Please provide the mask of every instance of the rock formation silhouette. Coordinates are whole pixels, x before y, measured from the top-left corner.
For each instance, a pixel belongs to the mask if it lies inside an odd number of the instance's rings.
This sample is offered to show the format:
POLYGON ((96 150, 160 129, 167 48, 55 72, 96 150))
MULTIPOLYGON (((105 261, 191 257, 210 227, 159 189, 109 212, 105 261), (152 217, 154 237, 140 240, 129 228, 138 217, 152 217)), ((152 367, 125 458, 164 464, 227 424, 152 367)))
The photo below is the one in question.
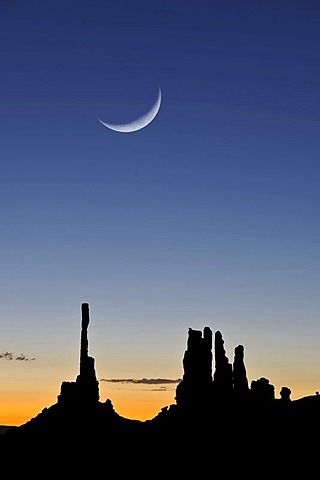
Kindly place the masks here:
POLYGON ((163 458, 175 466, 171 473, 180 478, 193 472, 197 475, 207 475, 208 469, 227 469, 229 476, 243 474, 249 478, 247 460, 249 456, 262 465, 264 474, 272 475, 276 467, 279 475, 290 473, 292 457, 303 466, 305 475, 309 467, 312 474, 316 470, 317 446, 313 439, 320 426, 320 395, 316 394, 296 400, 290 400, 291 390, 285 385, 280 392, 280 398, 276 398, 274 386, 264 377, 252 380, 249 388, 244 358, 244 345, 235 346, 233 364, 227 357, 221 332, 217 330, 214 335, 214 354, 212 330, 207 326, 202 331, 189 328, 186 348, 182 361, 184 376, 176 388, 175 403, 165 407, 152 419, 144 422, 121 417, 114 409, 110 398, 101 403, 99 395, 99 383, 96 377, 95 361, 88 353, 89 304, 83 302, 81 309, 80 366, 75 382, 62 382, 56 404, 44 409, 34 418, 20 426, 7 429, 0 437, 0 450, 7 461, 12 462, 12 455, 26 458, 25 468, 34 453, 57 467, 57 475, 62 469, 67 479, 83 473, 86 467, 91 474, 102 472, 97 467, 96 460, 97 456, 120 462, 123 474, 141 474, 140 469, 132 470, 138 457, 143 464, 155 465, 163 458), (76 455, 77 461, 70 452, 70 448, 76 455), (69 477, 66 468, 70 469, 69 477))
POLYGON ((210 401, 212 390, 212 333, 210 328, 206 327, 203 333, 200 331, 189 328, 187 344, 187 349, 184 354, 183 363, 184 373, 182 381, 177 385, 176 392, 176 402, 179 407, 188 408, 196 408, 210 401))
POLYGON ((88 355, 88 328, 90 319, 89 312, 89 307, 88 303, 83 303, 81 307, 82 313, 81 338, 80 349, 80 372, 75 382, 63 382, 61 386, 61 391, 58 397, 58 402, 63 403, 69 403, 73 404, 75 402, 85 404, 89 406, 99 401, 99 383, 96 377, 95 368, 95 362, 94 358, 88 355))

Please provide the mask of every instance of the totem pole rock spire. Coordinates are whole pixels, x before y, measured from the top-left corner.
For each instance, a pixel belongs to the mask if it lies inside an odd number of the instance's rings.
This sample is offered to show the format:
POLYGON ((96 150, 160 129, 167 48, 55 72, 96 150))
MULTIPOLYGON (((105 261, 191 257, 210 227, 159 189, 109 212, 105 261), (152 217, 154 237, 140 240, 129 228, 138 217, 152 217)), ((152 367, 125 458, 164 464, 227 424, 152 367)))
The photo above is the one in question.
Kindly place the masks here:
POLYGON ((90 319, 89 314, 89 304, 84 302, 81 306, 81 329, 80 352, 80 363, 79 374, 76 379, 76 382, 63 382, 61 386, 61 392, 58 398, 59 403, 60 402, 94 403, 99 401, 99 384, 97 380, 94 365, 95 361, 94 358, 88 355, 88 328, 90 319))
POLYGON ((80 354, 80 375, 86 375, 86 371, 88 364, 88 328, 90 319, 89 314, 89 304, 84 302, 81 306, 82 319, 81 324, 81 331, 80 354))
POLYGON ((95 369, 94 365, 95 361, 94 358, 88 355, 88 328, 90 319, 89 314, 89 307, 88 303, 83 303, 81 306, 82 319, 81 320, 81 331, 80 354, 80 373, 77 378, 76 382, 79 384, 80 388, 81 396, 82 400, 91 401, 99 401, 99 393, 98 382, 96 378, 95 369))

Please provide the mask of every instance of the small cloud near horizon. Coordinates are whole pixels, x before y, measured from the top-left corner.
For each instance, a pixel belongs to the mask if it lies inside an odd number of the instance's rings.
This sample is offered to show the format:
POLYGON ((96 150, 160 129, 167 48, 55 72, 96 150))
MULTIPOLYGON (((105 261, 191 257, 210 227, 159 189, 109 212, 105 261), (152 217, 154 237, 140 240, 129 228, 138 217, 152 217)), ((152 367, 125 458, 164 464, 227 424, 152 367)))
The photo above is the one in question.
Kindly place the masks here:
POLYGON ((138 384, 149 385, 162 385, 173 384, 177 384, 183 379, 177 378, 179 379, 162 379, 164 378, 150 379, 145 378, 139 379, 107 379, 103 378, 99 380, 102 382, 117 383, 138 384))
POLYGON ((35 360, 35 357, 28 357, 24 354, 22 353, 19 355, 17 355, 11 352, 7 352, 3 353, 0 353, 0 359, 8 360, 27 361, 31 361, 35 360))

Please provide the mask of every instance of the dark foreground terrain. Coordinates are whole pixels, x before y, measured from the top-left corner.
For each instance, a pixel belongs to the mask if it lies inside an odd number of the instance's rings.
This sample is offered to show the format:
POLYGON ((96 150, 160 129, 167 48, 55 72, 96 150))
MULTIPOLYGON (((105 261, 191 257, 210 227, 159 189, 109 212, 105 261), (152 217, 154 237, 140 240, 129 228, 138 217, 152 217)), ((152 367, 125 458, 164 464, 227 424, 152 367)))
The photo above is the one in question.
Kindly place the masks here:
POLYGON ((279 399, 275 398, 274 388, 266 378, 256 379, 249 387, 244 362, 244 349, 242 345, 236 346, 233 364, 229 363, 223 346, 224 342, 220 332, 214 332, 214 372, 212 372, 213 356, 213 336, 209 327, 205 327, 203 332, 189 328, 187 346, 183 359, 184 376, 176 389, 176 403, 164 408, 153 419, 144 422, 123 418, 114 410, 111 400, 102 403, 99 398, 99 384, 96 378, 93 358, 88 355, 88 341, 89 309, 88 304, 82 304, 82 318, 80 360, 80 371, 75 382, 63 382, 56 403, 23 425, 9 429, 0 436, 1 470, 14 476, 31 475, 35 478, 54 477, 64 479, 82 476, 151 478, 161 475, 167 478, 234 478, 238 477, 279 479, 283 477, 306 478, 317 475, 319 467, 320 396, 316 394, 296 400, 290 400, 291 390, 283 386, 279 399))

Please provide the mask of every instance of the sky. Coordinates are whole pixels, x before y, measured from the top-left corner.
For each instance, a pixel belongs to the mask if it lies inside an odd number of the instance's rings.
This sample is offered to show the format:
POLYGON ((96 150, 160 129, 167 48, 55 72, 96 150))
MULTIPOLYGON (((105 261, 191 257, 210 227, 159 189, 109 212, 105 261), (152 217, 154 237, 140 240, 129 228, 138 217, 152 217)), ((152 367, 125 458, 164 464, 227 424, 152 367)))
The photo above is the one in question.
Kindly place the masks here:
POLYGON ((203 330, 205 326, 222 333, 227 357, 233 363, 234 347, 243 344, 248 381, 268 377, 278 399, 282 385, 291 388, 291 399, 313 394, 320 389, 320 207, 320 8, 318 0, 152 0, 68 0, 44 1, 0 0, 0 302, 0 425, 21 425, 57 401, 62 381, 74 381, 79 372, 81 303, 90 304, 89 353, 94 358, 101 402, 109 398, 119 415, 144 420, 152 418, 165 406, 175 403, 175 388, 183 373, 183 359, 189 328, 203 330), (161 108, 151 123, 136 132, 111 131, 98 120, 113 124, 132 122, 149 112, 161 88, 161 108))

